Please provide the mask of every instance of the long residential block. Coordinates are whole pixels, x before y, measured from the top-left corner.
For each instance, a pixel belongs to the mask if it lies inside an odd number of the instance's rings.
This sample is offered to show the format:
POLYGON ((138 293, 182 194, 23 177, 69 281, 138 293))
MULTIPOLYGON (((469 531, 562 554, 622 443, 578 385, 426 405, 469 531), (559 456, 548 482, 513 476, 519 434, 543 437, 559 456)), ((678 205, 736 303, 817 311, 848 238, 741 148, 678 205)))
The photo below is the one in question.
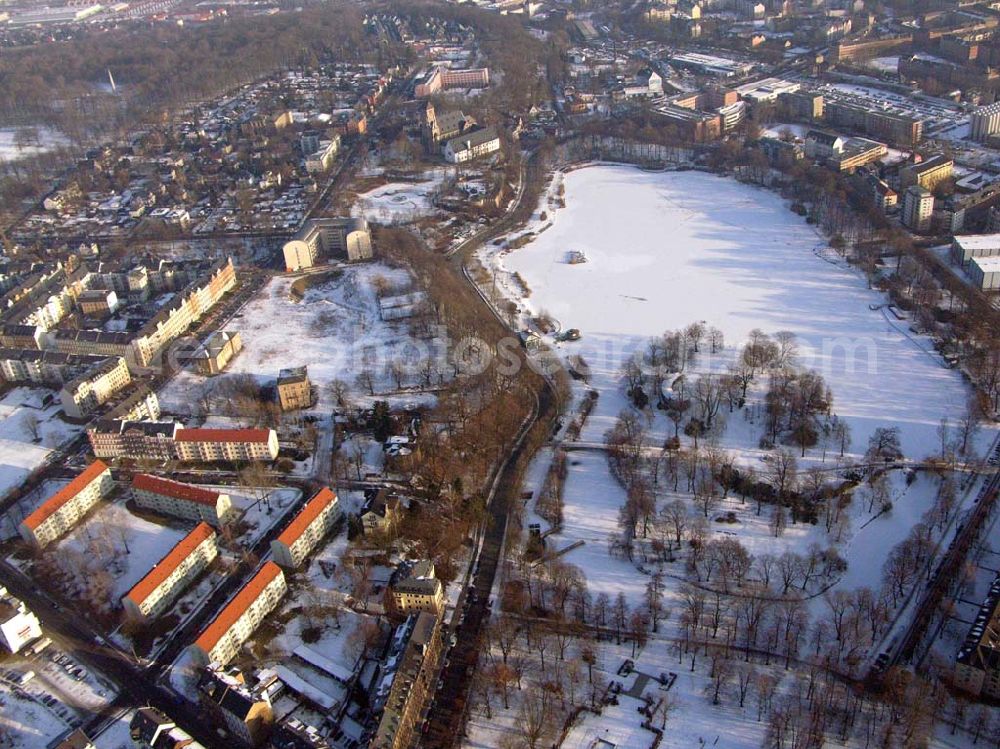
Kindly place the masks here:
POLYGON ((64 385, 60 392, 60 397, 64 412, 69 418, 78 419, 85 418, 123 389, 132 381, 126 360, 121 357, 112 357, 105 360, 64 385))
POLYGON ((113 483, 110 468, 100 460, 95 460, 80 474, 46 501, 37 509, 23 520, 19 527, 20 535, 28 542, 41 549, 73 528, 89 509, 111 490, 113 483))
POLYGON ((231 511, 231 501, 229 495, 187 484, 146 474, 137 474, 132 481, 132 494, 136 503, 141 507, 171 516, 200 521, 216 526, 222 525, 231 511))
POLYGON ((274 429, 178 429, 174 439, 177 459, 182 461, 201 462, 269 461, 277 458, 279 450, 277 434, 274 429))
POLYGON ((207 627, 191 647, 192 656, 203 665, 211 663, 226 664, 236 655, 243 644, 252 634, 267 614, 275 608, 287 591, 287 584, 281 568, 273 562, 266 562, 257 573, 236 595, 207 627))
POLYGON ((142 623, 152 620, 167 610, 176 598, 218 555, 216 532, 206 522, 201 522, 166 555, 159 563, 122 598, 122 603, 128 617, 134 621, 142 623))
POLYGON ((330 488, 324 488, 311 498, 281 534, 271 542, 271 548, 275 561, 280 565, 287 568, 297 568, 340 517, 339 499, 330 488))

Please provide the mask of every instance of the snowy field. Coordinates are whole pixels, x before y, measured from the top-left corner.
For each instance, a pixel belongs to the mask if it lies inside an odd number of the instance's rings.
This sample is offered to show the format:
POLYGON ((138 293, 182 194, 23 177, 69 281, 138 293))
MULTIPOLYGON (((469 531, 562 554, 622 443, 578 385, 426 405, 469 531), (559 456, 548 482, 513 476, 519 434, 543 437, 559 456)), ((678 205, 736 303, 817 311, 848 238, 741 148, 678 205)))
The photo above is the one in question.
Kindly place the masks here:
POLYGON ((68 144, 66 138, 59 132, 50 128, 42 127, 32 128, 0 128, 0 161, 15 161, 44 153, 56 148, 68 144), (19 138, 19 130, 24 130, 24 136, 19 138))
MULTIPOLYGON (((355 379, 362 370, 371 369, 376 394, 396 390, 390 370, 391 363, 396 360, 411 361, 434 351, 421 342, 414 348, 406 320, 391 322, 380 320, 375 284, 384 283, 393 288, 405 288, 411 283, 408 273, 379 263, 347 266, 339 278, 309 289, 300 303, 289 297, 292 277, 273 278, 226 327, 241 332, 244 348, 223 375, 208 379, 190 372, 181 372, 158 393, 164 411, 181 415, 190 414, 202 394, 218 387, 231 375, 242 373, 254 375, 261 384, 274 383, 280 369, 307 365, 310 379, 319 391, 318 411, 329 411, 334 405, 327 386, 332 380, 341 379, 355 391, 355 379)), ((406 384, 413 385, 419 377, 414 366, 406 384)))
POLYGON ((63 444, 79 433, 80 427, 65 423, 58 415, 61 410, 58 400, 45 407, 41 401, 48 391, 18 387, 5 394, 0 401, 0 496, 19 484, 35 469, 43 463, 52 450, 63 444))
POLYGON ((370 221, 385 224, 396 224, 408 222, 431 214, 434 210, 431 197, 439 189, 444 174, 441 170, 430 174, 430 179, 414 182, 391 182, 359 195, 351 209, 351 215, 358 217, 363 217, 370 221))
POLYGON ((625 404, 619 374, 622 363, 635 352, 642 352, 649 338, 699 320, 723 330, 728 353, 704 361, 721 372, 752 330, 793 332, 798 339, 800 365, 819 371, 833 390, 835 412, 850 423, 855 449, 862 453, 876 426, 900 426, 904 455, 918 460, 934 451, 939 420, 962 413, 970 391, 958 373, 944 367, 926 339, 917 339, 902 324, 871 308, 887 301, 851 269, 838 266, 822 239, 775 194, 699 172, 651 173, 628 167, 600 166, 573 171, 564 177, 567 207, 553 214, 552 226, 527 247, 499 258, 502 269, 522 275, 532 294, 523 304, 533 313, 548 312, 565 328, 579 328, 584 338, 578 343, 560 344, 562 354, 581 354, 590 366, 600 398, 581 439, 600 441, 625 404), (589 261, 575 266, 564 261, 567 251, 584 251, 589 261))

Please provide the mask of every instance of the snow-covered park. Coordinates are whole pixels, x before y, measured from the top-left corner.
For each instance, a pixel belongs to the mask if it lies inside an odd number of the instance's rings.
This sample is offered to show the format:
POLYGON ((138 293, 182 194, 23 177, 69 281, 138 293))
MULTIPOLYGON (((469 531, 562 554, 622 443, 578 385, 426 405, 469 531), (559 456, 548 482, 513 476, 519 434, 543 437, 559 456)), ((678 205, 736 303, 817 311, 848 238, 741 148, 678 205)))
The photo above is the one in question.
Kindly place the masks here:
POLYGON ((352 216, 363 217, 370 221, 385 224, 405 223, 429 215, 434 209, 432 198, 435 192, 439 189, 445 173, 442 169, 427 173, 427 179, 411 182, 390 182, 359 195, 351 209, 352 216))
POLYGON ((44 153, 53 149, 68 144, 66 139, 59 131, 46 127, 34 127, 30 128, 0 128, 0 161, 15 161, 44 153))

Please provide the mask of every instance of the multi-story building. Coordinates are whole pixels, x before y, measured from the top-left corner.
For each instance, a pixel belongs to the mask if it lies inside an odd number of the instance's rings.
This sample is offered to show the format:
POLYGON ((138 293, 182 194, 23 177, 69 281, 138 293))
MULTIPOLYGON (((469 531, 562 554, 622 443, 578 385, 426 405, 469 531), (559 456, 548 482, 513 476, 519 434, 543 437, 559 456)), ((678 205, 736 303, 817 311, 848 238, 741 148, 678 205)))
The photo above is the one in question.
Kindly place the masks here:
POLYGON ((929 191, 917 185, 911 185, 904 193, 902 222, 906 227, 918 232, 925 232, 930 229, 934 203, 934 197, 929 191))
POLYGON ((851 172, 860 167, 876 161, 886 156, 889 151, 884 144, 860 138, 849 138, 846 143, 842 153, 826 158, 826 165, 830 168, 840 172, 851 172))
POLYGON ((110 404, 110 410, 103 416, 103 420, 140 421, 154 421, 160 418, 161 412, 157 396, 145 382, 135 382, 123 390, 110 404))
POLYGON ((973 140, 979 142, 986 142, 991 136, 1000 132, 1000 102, 993 102, 995 103, 976 109, 971 115, 970 135, 973 140))
POLYGON ((500 151, 501 143, 497 132, 494 128, 488 127, 468 131, 459 136, 450 139, 444 142, 442 149, 443 156, 449 163, 464 163, 500 151))
POLYGON ((338 252, 345 253, 349 261, 354 261, 371 258, 373 254, 370 230, 366 220, 359 218, 320 218, 307 221, 293 239, 283 245, 283 253, 287 272, 293 272, 312 267, 321 253, 327 257, 338 252))
POLYGON ((23 601, 11 595, 4 586, 0 586, 0 643, 12 654, 17 653, 26 645, 42 636, 42 632, 38 618, 26 605, 23 601))
POLYGON ((177 726, 175 722, 167 715, 152 707, 144 707, 137 709, 129 725, 130 730, 129 734, 135 749, 206 749, 203 745, 193 740, 191 736, 177 726))
POLYGON ((966 268, 973 258, 984 258, 1000 256, 1000 232, 981 235, 958 235, 953 238, 952 247, 952 258, 966 268))
POLYGON ((313 174, 324 172, 332 165, 340 146, 340 134, 334 133, 332 139, 322 141, 318 143, 316 149, 310 152, 305 155, 304 164, 305 168, 308 173, 313 174))
POLYGON ((285 577, 280 567, 273 562, 267 562, 236 595, 206 628, 190 648, 195 659, 204 665, 211 663, 225 665, 235 656, 245 641, 249 638, 265 616, 273 610, 287 591, 285 577))
POLYGON ((214 265, 207 278, 196 281, 177 294, 142 328, 131 342, 134 360, 137 367, 147 367, 154 363, 156 356, 172 341, 182 334, 216 304, 236 283, 236 275, 232 258, 214 265))
POLYGON ((409 617, 395 632, 385 666, 387 675, 392 674, 392 679, 384 678, 373 700, 373 712, 381 715, 369 747, 373 749, 403 749, 411 744, 424 707, 434 691, 438 663, 441 650, 440 617, 432 613, 420 612, 409 617))
POLYGON ((439 65, 427 72, 419 83, 415 84, 414 95, 418 98, 425 98, 433 95, 443 90, 457 88, 468 88, 475 89, 488 87, 490 80, 489 68, 465 69, 452 69, 439 65))
POLYGON ((847 97, 834 99, 827 95, 824 99, 824 120, 837 127, 860 130, 873 137, 884 139, 892 143, 908 146, 914 146, 922 140, 923 121, 900 112, 874 108, 847 97))
POLYGON ((131 363, 133 352, 131 344, 132 338, 128 333, 120 332, 107 332, 88 330, 57 330, 49 333, 45 340, 44 347, 57 352, 76 355, 103 356, 101 357, 118 356, 123 357, 131 363))
POLYGON ((426 560, 402 565, 397 570, 387 589, 387 609, 395 616, 404 618, 419 612, 428 612, 439 616, 443 613, 445 604, 444 588, 440 580, 436 578, 433 562, 426 560))
POLYGON ((986 598, 981 606, 966 638, 957 655, 954 673, 954 683, 956 687, 977 697, 1000 698, 1000 575, 993 582, 986 598))
POLYGON ((96 457, 103 459, 129 458, 135 460, 151 460, 162 461, 171 460, 176 457, 175 436, 182 426, 178 423, 171 421, 149 421, 101 420, 88 427, 87 434, 92 450, 96 457))
POLYGON ((33 349, 0 349, 0 377, 7 382, 16 383, 29 383, 51 387, 60 387, 65 383, 88 369, 104 361, 106 357, 79 355, 33 349))
POLYGON ((232 510, 231 500, 228 494, 220 493, 196 486, 141 473, 134 476, 131 487, 132 495, 137 505, 166 515, 204 522, 216 527, 223 525, 232 510))
POLYGON ((88 416, 129 384, 132 380, 126 360, 121 357, 112 357, 105 360, 64 385, 60 392, 60 399, 66 416, 73 419, 81 419, 88 416))
POLYGON ((339 499, 330 488, 323 488, 312 497, 281 534, 271 542, 272 555, 278 564, 287 568, 296 568, 316 546, 340 517, 339 499))
POLYGON ((1000 289, 1000 257, 974 257, 968 267, 968 273, 973 284, 978 288, 984 291, 994 291, 1000 289))
POLYGON ((168 608, 176 598, 218 555, 216 532, 207 523, 201 522, 153 567, 121 600, 127 616, 133 621, 143 623, 156 618, 168 608))
POLYGON ((85 732, 80 729, 76 729, 69 734, 57 744, 51 745, 51 749, 97 749, 95 745, 90 739, 85 732))
POLYGON ((177 460, 199 462, 219 462, 272 461, 278 457, 279 447, 276 431, 272 429, 177 429, 174 439, 177 460))
POLYGON ((45 336, 45 331, 36 326, 10 324, 0 327, 0 348, 17 349, 41 349, 45 336))
POLYGON ((928 159, 905 167, 900 170, 900 186, 904 189, 914 184, 932 192, 937 185, 950 178, 952 174, 954 163, 952 159, 942 155, 936 155, 928 159))
POLYGON ((282 411, 290 411, 309 407, 312 402, 312 386, 308 376, 307 367, 288 368, 280 370, 277 380, 276 388, 277 400, 282 411))
POLYGON ((249 689, 241 672, 225 672, 220 668, 209 666, 199 679, 198 688, 201 703, 207 705, 212 713, 220 717, 229 731, 250 746, 260 746, 268 736, 273 724, 274 716, 270 698, 266 690, 249 689))
POLYGON ((77 299, 78 307, 85 317, 104 318, 111 314, 120 304, 115 290, 89 289, 80 293, 77 299))
POLYGON ((393 529, 399 521, 401 516, 400 501, 397 497, 390 496, 383 488, 366 504, 360 516, 360 521, 365 533, 387 532, 393 529))
POLYGON ((211 376, 221 373, 232 359, 243 349, 240 332, 218 331, 213 334, 189 357, 189 361, 197 372, 205 376, 211 376))
POLYGON ((99 460, 95 460, 68 484, 57 492, 23 520, 19 527, 19 531, 24 540, 41 549, 74 527, 77 523, 97 501, 110 492, 114 484, 110 469, 106 464, 99 460))

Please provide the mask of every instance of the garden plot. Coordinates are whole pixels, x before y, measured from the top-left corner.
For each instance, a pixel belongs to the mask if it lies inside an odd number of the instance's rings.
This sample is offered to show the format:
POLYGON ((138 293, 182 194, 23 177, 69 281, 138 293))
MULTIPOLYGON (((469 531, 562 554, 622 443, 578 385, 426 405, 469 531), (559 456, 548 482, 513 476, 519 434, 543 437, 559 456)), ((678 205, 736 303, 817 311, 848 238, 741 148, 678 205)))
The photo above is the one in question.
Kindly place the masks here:
POLYGON ((44 405, 43 400, 48 391, 18 387, 6 393, 0 400, 0 495, 22 482, 31 472, 42 464, 53 450, 79 434, 81 427, 64 423, 59 416, 61 410, 58 400, 44 405))
POLYGON ((273 384, 280 368, 308 366, 309 376, 320 392, 317 410, 329 412, 335 404, 327 386, 334 380, 344 380, 357 395, 369 395, 367 388, 356 388, 356 378, 363 372, 371 372, 372 388, 377 395, 398 389, 392 374, 392 362, 401 360, 408 372, 402 385, 410 388, 420 382, 419 363, 438 354, 437 342, 411 338, 407 321, 383 321, 379 314, 375 284, 384 284, 401 289, 410 283, 409 273, 378 263, 346 267, 340 276, 308 290, 302 302, 291 301, 289 293, 293 278, 275 277, 249 302, 227 327, 241 332, 244 348, 222 375, 208 379, 189 372, 180 372, 159 394, 164 411, 181 415, 192 415, 204 395, 210 396, 235 374, 252 374, 261 385, 273 384))

